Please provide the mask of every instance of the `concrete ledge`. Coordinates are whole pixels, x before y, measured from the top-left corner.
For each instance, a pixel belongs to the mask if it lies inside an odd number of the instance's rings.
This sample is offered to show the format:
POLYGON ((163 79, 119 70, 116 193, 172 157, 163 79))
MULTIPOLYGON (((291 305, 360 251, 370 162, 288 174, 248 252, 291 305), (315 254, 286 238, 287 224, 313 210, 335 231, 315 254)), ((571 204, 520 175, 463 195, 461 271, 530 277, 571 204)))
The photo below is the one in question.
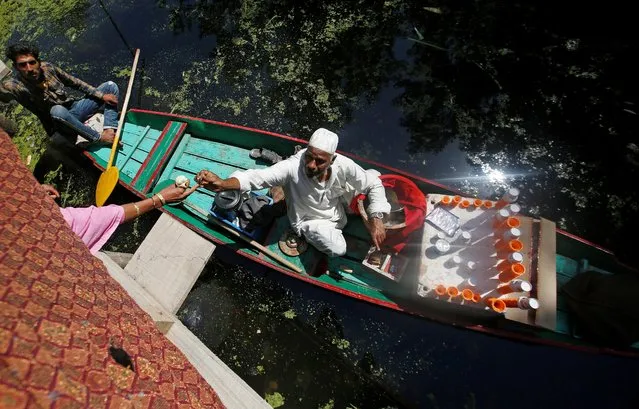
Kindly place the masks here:
POLYGON ((226 407, 230 409, 270 409, 271 407, 251 388, 180 322, 174 314, 169 311, 157 300, 147 293, 145 289, 104 253, 99 253, 95 256, 102 261, 111 277, 117 281, 141 308, 149 314, 160 329, 173 344, 179 349, 202 376, 216 392, 226 407))
POLYGON ((175 314, 183 303, 215 249, 215 245, 191 230, 167 214, 163 213, 155 224, 124 269, 133 279, 171 313, 175 314))

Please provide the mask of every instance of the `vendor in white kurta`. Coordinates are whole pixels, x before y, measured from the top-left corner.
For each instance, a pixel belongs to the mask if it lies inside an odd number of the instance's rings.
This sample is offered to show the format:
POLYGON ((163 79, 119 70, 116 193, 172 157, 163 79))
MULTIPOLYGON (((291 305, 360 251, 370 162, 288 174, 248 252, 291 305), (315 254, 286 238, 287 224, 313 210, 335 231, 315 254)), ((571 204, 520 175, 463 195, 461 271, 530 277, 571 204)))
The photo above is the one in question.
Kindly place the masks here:
POLYGON ((256 190, 276 186, 282 186, 286 195, 287 213, 293 230, 299 235, 303 235, 309 243, 330 256, 340 256, 346 254, 346 242, 341 230, 347 224, 346 207, 355 194, 366 193, 370 201, 367 212, 372 222, 367 225, 374 244, 379 248, 386 237, 382 217, 391 210, 378 172, 371 170, 366 171, 351 159, 335 153, 338 142, 338 135, 321 127, 314 132, 307 147, 289 158, 265 169, 256 169, 233 173, 228 179, 222 179, 210 171, 204 170, 199 172, 195 179, 201 186, 216 192, 227 190, 256 190))

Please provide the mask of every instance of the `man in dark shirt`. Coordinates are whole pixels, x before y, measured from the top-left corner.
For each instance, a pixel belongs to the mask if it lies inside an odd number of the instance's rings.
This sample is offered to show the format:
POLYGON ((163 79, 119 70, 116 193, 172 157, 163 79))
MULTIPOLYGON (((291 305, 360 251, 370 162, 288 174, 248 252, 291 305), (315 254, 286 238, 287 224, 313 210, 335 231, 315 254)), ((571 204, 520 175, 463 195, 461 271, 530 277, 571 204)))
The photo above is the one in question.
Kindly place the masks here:
POLYGON ((117 109, 119 90, 115 83, 108 81, 95 88, 49 63, 40 60, 39 51, 35 46, 24 44, 18 44, 8 47, 6 55, 12 62, 18 73, 0 84, 0 102, 16 101, 38 116, 46 131, 51 136, 56 128, 60 127, 64 134, 77 133, 90 141, 110 145, 113 141, 118 124, 117 109), (84 124, 87 119, 102 109, 104 110, 104 129, 101 134, 84 124), (65 85, 85 93, 84 99, 77 100, 69 96, 65 90, 65 85))

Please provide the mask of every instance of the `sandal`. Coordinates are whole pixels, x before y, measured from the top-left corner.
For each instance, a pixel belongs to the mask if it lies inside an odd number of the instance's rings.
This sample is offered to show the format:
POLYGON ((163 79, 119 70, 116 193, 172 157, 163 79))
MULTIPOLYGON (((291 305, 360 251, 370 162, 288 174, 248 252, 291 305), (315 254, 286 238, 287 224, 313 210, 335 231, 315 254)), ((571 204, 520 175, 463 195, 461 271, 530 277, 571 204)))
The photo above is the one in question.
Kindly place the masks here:
POLYGON ((250 151, 249 156, 253 159, 261 159, 267 162, 272 162, 270 163, 274 164, 284 159, 280 155, 270 150, 263 148, 255 148, 250 151))

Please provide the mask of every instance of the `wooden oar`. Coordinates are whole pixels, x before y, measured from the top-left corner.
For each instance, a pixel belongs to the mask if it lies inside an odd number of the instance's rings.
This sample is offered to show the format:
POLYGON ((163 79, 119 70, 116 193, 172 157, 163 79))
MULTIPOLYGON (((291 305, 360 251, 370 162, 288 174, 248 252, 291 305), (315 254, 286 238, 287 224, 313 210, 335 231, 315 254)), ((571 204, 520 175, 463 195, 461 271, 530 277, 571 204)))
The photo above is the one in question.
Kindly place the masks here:
POLYGON ((119 177, 119 170, 113 163, 118 146, 119 139, 121 134, 133 84, 139 56, 140 50, 136 49, 132 70, 127 89, 124 102, 118 124, 118 126, 112 146, 110 156, 105 170, 101 175, 98 181, 96 189, 96 205, 101 206, 105 203, 117 184, 119 177))
POLYGON ((216 224, 218 226, 224 229, 235 236, 240 238, 248 243, 252 246, 260 251, 264 254, 281 263, 290 269, 301 274, 305 272, 298 266, 285 259, 254 240, 248 236, 228 226, 208 213, 203 209, 189 203, 184 200, 182 205, 192 210, 216 224))

